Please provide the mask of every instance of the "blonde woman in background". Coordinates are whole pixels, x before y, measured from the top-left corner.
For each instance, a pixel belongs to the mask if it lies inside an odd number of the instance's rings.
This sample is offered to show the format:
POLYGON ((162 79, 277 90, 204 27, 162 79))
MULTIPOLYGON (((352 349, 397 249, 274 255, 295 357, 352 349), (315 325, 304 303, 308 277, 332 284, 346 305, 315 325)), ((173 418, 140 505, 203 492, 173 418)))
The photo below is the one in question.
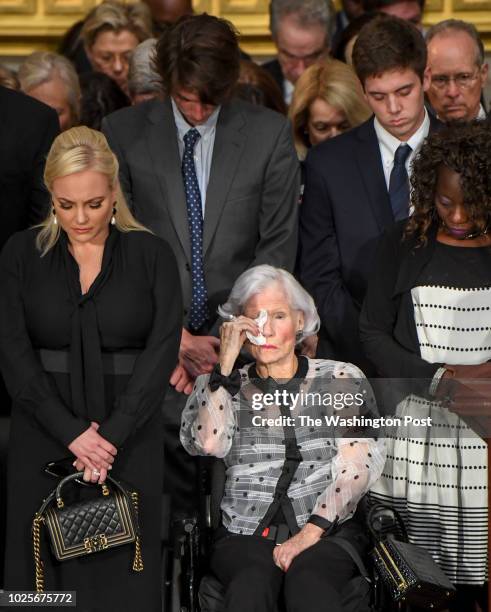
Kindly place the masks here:
POLYGON ((51 52, 34 52, 23 61, 18 72, 21 90, 28 95, 42 102, 51 107, 57 112, 61 131, 66 130, 78 124, 80 116, 80 89, 78 76, 71 62, 62 56, 51 52))
POLYGON ((128 78, 129 62, 133 51, 139 43, 151 37, 152 29, 151 15, 147 6, 143 3, 123 4, 114 0, 108 0, 97 6, 88 14, 81 31, 81 36, 87 56, 94 70, 106 74, 115 81, 128 96, 128 78))
MULTIPOLYGON (((161 612, 160 563, 161 490, 163 459, 161 408, 171 371, 177 359, 182 315, 180 282, 174 255, 167 243, 152 234, 132 217, 118 184, 118 162, 102 134, 86 127, 75 127, 57 136, 47 157, 44 179, 52 198, 52 208, 42 225, 14 234, 6 244, 0 258, 0 369, 13 402, 8 464, 7 488, 6 589, 33 590, 35 581, 30 524, 39 505, 56 483, 44 470, 45 463, 54 462, 66 471, 83 471, 85 481, 103 483, 108 471, 139 492, 139 516, 144 572, 131 572, 132 551, 126 546, 60 563, 53 561, 44 538, 41 543, 46 589, 77 592, 77 610, 100 612, 107 610, 161 612)), ((86 487, 80 487, 79 494, 84 496, 86 487)))
POLYGON ((361 124, 370 117, 371 112, 365 100, 360 82, 351 67, 337 60, 327 60, 318 63, 308 68, 297 81, 289 111, 289 116, 293 127, 295 144, 298 155, 301 160, 305 158, 308 148, 361 124))

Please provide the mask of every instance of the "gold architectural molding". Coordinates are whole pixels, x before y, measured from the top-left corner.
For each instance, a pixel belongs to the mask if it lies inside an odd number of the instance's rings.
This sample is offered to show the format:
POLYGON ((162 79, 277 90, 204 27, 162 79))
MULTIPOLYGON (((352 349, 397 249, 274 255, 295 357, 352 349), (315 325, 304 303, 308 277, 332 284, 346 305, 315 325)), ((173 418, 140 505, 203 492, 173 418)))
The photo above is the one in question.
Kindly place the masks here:
MULTIPOLYGON (((19 58, 35 50, 48 49, 55 49, 64 33, 70 28, 73 23, 81 19, 99 0, 0 0, 0 57, 19 58)), ((232 21, 241 35, 241 47, 256 58, 267 58, 276 52, 269 34, 268 0, 193 0, 196 12, 206 12, 220 16, 232 21)), ((424 22, 428 26, 451 17, 472 21, 482 35, 488 50, 491 50, 491 0, 427 0, 424 22)))
POLYGON ((455 11, 491 11, 491 0, 453 0, 453 7, 455 11))
POLYGON ((46 15, 62 15, 67 14, 74 15, 72 14, 81 15, 86 14, 96 4, 95 0, 44 0, 46 15))
POLYGON ((37 0, 0 0, 0 14, 18 14, 22 15, 29 14, 35 14, 37 11, 37 0))

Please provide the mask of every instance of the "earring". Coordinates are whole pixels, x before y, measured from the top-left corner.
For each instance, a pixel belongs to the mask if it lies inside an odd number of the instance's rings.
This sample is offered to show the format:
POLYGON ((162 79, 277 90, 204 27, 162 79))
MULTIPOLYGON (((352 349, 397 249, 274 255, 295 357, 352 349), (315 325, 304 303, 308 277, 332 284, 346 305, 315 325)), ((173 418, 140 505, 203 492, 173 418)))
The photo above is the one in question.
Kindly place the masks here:
POLYGON ((56 214, 56 212, 53 206, 52 213, 54 217, 53 222, 54 225, 57 225, 58 224, 56 214))
POLYGON ((303 329, 298 329, 296 333, 296 342, 300 342, 302 338, 303 334, 303 329))
POLYGON ((111 220, 111 225, 115 225, 116 222, 115 215, 117 211, 116 212, 116 207, 113 207, 113 212, 111 220))

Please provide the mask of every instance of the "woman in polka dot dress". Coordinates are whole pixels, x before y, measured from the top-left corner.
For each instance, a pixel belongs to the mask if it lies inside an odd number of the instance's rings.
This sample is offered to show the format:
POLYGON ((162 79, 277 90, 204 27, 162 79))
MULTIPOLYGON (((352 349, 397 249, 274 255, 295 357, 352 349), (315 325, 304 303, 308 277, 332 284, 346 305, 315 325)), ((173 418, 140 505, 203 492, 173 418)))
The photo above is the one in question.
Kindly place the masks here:
POLYGON ((366 551, 366 534, 353 516, 358 502, 381 473, 385 456, 384 445, 361 427, 355 432, 346 427, 337 427, 328 420, 334 416, 376 416, 373 394, 361 371, 353 365, 324 360, 311 360, 295 354, 295 345, 318 330, 319 319, 312 299, 288 272, 264 265, 249 269, 238 278, 220 314, 232 320, 222 325, 219 364, 211 375, 200 376, 183 412, 181 441, 189 453, 222 457, 226 467, 225 490, 221 505, 223 525, 217 532, 211 558, 211 570, 224 586, 225 609, 231 612, 271 612, 282 590, 288 612, 325 612, 328 601, 330 612, 343 612, 348 582, 358 571, 350 555, 328 537, 334 533, 350 541, 360 555, 366 551), (254 362, 239 370, 232 369, 243 345, 252 355, 254 362))

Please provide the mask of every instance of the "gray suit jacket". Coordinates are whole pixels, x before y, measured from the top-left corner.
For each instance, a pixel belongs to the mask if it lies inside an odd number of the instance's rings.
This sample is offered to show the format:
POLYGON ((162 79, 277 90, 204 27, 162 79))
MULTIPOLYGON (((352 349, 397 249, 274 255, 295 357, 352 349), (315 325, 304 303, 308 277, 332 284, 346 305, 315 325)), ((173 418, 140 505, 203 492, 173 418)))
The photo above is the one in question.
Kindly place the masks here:
MULTIPOLYGON (((250 266, 266 263, 292 270, 296 258, 299 185, 299 166, 292 141, 290 125, 284 117, 267 109, 236 100, 222 106, 217 124, 210 177, 207 191, 203 241, 205 274, 211 313, 215 313, 217 305, 225 300, 236 278, 250 266)), ((190 240, 176 129, 170 100, 162 101, 153 100, 137 106, 120 110, 105 118, 102 128, 119 160, 121 185, 131 209, 138 220, 170 243, 176 256, 180 272, 185 310, 191 302, 191 267, 190 240)))

